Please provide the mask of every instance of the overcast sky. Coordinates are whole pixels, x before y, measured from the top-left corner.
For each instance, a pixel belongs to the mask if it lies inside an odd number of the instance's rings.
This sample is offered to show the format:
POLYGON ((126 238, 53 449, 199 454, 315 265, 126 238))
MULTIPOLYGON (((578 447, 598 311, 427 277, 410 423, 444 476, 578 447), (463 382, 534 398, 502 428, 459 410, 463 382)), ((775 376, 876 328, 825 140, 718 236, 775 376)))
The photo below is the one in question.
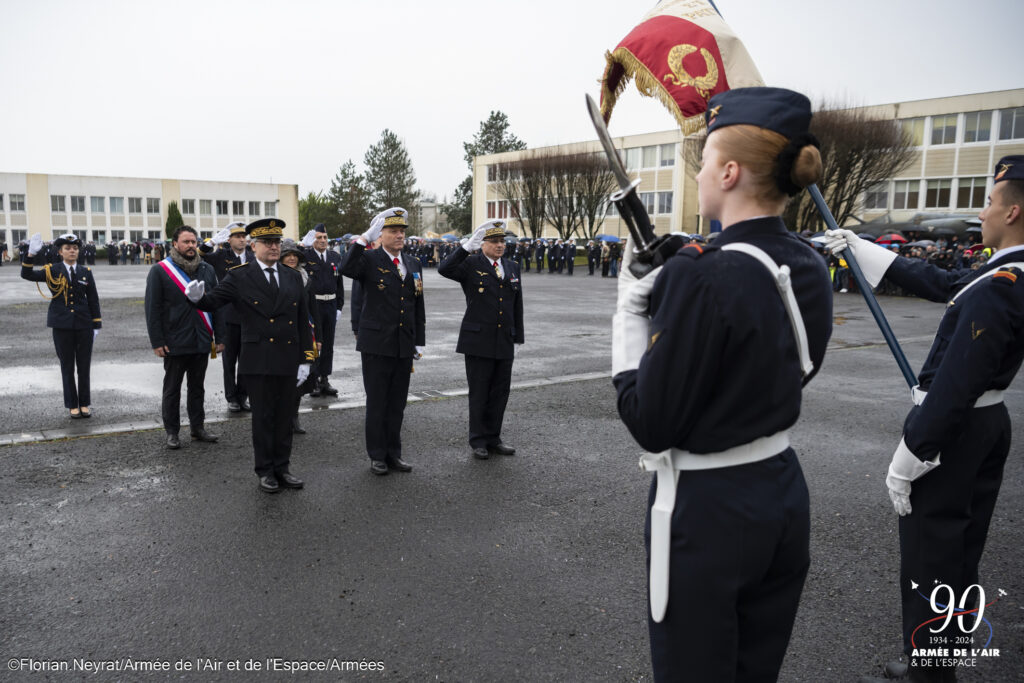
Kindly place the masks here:
MULTIPOLYGON (((403 138, 410 152, 421 191, 448 197, 467 172, 462 147, 492 110, 507 112, 514 132, 532 147, 595 138, 582 98, 597 93, 606 50, 612 49, 655 3, 604 0, 496 2, 481 0, 358 2, 185 0, 163 1, 3 0, 0 171, 297 183, 301 194, 327 189, 340 164, 352 157, 360 166, 365 151, 387 127, 403 138)), ((1024 11, 1022 0, 817 0, 715 0, 720 11, 746 45, 767 84, 801 90, 815 100, 828 96, 856 106, 1024 87, 1024 61, 1018 57, 1024 11)), ((617 136, 674 128, 674 121, 655 99, 641 97, 631 85, 612 117, 611 132, 617 136)))

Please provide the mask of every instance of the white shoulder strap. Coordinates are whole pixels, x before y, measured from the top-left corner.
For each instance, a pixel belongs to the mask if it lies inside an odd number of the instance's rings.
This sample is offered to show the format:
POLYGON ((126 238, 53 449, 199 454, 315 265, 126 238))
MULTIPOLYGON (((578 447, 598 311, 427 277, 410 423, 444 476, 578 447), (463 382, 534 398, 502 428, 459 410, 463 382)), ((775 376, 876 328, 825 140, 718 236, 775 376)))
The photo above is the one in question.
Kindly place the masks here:
POLYGON ((802 372, 805 377, 815 368, 809 356, 809 350, 805 326, 796 298, 791 286, 790 270, 787 265, 779 266, 765 251, 751 244, 739 242, 734 242, 720 247, 724 251, 736 251, 744 253, 756 259, 770 272, 782 298, 795 335, 802 372))
POLYGON ((999 264, 998 268, 993 268, 991 271, 987 272, 971 281, 952 297, 949 302, 950 306, 971 287, 989 277, 994 275, 1000 270, 1006 268, 1016 268, 1024 270, 1024 262, 1011 262, 1004 264, 999 264))

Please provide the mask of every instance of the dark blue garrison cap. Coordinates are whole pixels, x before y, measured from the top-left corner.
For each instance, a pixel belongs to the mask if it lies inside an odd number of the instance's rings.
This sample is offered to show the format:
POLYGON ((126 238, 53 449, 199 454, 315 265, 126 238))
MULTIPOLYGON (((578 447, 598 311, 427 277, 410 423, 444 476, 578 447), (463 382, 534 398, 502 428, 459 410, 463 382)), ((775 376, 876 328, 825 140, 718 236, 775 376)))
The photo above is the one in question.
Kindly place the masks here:
POLYGON ((810 101, 805 95, 787 89, 768 87, 747 87, 730 90, 717 94, 710 99, 705 116, 708 133, 727 126, 746 124, 771 130, 791 139, 801 134, 807 133, 812 115, 810 101))
POLYGON ((995 168, 994 175, 994 184, 1006 180, 1024 180, 1024 155, 1009 155, 1000 159, 995 168))

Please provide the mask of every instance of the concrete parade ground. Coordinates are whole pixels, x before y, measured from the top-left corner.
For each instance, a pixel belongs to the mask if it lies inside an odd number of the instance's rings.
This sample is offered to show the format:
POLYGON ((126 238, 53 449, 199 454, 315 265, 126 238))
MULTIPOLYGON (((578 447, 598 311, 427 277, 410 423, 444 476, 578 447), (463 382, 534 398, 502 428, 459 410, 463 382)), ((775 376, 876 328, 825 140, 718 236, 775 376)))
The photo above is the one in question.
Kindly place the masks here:
MULTIPOLYGON (((403 430, 403 455, 415 471, 374 477, 364 447, 362 381, 346 306, 336 341, 334 383, 338 398, 303 398, 303 434, 295 437, 291 468, 307 487, 271 496, 259 492, 253 468, 249 417, 226 412, 220 360, 211 361, 206 378, 207 427, 220 436, 219 444, 191 443, 184 425, 181 451, 165 451, 159 415, 163 366, 150 347, 143 312, 146 266, 94 266, 104 319, 92 362, 93 419, 70 421, 63 406, 59 370, 46 317, 46 303, 13 265, 0 268, 0 528, 5 549, 0 566, 0 680, 131 680, 650 681, 643 526, 650 477, 636 468, 640 451, 617 416, 610 376, 610 328, 617 283, 577 268, 575 276, 523 273, 526 344, 517 360, 503 437, 519 454, 473 461, 468 448, 465 367, 454 346, 465 305, 460 287, 426 270, 427 355, 415 365, 403 430), (92 673, 111 660, 123 669, 92 673)), ((822 370, 805 390, 801 419, 791 433, 811 494, 811 566, 780 681, 857 681, 900 653, 897 520, 883 483, 910 401, 906 384, 859 294, 836 294, 834 330, 822 370)), ((982 564, 980 583, 992 605, 985 613, 999 654, 957 671, 960 681, 1024 681, 1024 384, 1019 376, 1005 395, 1015 433, 982 564)), ((915 370, 921 368, 944 306, 914 299, 885 297, 880 301, 915 370)))

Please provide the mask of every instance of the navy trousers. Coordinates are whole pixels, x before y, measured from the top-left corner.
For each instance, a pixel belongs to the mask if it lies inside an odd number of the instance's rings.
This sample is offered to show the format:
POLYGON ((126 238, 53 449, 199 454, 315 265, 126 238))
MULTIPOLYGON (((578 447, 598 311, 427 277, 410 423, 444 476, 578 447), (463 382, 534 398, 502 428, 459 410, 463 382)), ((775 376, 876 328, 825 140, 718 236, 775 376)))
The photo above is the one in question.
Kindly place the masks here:
POLYGON ((60 363, 65 407, 71 409, 91 405, 90 381, 91 354, 93 345, 94 333, 92 329, 63 329, 53 328, 52 333, 57 356, 60 363), (76 383, 75 373, 76 367, 78 375, 76 383))
POLYGON ((296 416, 296 375, 243 375, 249 394, 252 410, 252 439, 255 464, 254 468, 257 476, 265 476, 289 471, 292 442, 292 420, 296 416))
POLYGON ((225 325, 226 333, 222 355, 225 397, 228 402, 242 403, 248 395, 241 377, 237 372, 237 366, 241 345, 241 326, 229 323, 225 325))
POLYGON ((364 388, 366 395, 365 432, 366 446, 370 459, 385 461, 391 458, 401 458, 401 430, 411 376, 413 359, 392 357, 362 352, 362 369, 364 388))
POLYGON ((469 441, 471 448, 484 448, 501 443, 501 428, 510 390, 513 359, 499 359, 487 358, 466 354, 465 359, 466 371, 469 388, 469 441))
POLYGON ((337 315, 337 306, 336 301, 319 302, 317 303, 320 309, 321 325, 316 332, 318 339, 322 344, 317 361, 319 376, 326 378, 333 372, 333 360, 337 315))

